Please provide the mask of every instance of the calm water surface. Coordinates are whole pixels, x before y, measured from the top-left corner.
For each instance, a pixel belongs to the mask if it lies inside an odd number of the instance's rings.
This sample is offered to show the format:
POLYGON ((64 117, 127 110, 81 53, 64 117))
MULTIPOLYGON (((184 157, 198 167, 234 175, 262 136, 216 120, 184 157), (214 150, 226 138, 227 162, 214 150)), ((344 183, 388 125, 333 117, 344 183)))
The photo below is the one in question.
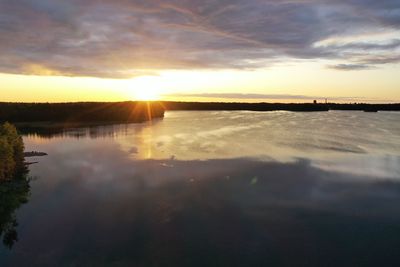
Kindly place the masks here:
POLYGON ((39 163, 30 166, 31 185, 29 201, 15 211, 17 242, 0 246, 0 266, 400 266, 400 113, 326 112, 316 113, 268 112, 167 112, 165 119, 145 124, 134 124, 75 129, 54 135, 25 135, 26 149, 47 152, 48 156, 28 159, 39 163))

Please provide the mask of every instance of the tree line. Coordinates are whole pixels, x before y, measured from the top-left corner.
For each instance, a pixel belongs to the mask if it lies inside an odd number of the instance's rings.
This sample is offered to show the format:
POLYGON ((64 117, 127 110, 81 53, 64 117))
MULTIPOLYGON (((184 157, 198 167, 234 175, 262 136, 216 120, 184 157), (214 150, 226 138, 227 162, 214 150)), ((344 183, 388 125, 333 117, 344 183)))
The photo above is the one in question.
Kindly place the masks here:
POLYGON ((372 111, 400 111, 400 104, 377 104, 357 103, 347 104, 325 103, 248 103, 230 102, 232 103, 224 102, 186 102, 164 101, 162 103, 166 110, 225 110, 230 111, 237 110, 260 111, 275 111, 279 110, 299 112, 321 111, 338 110, 349 110, 372 111))
POLYGON ((79 123, 114 122, 122 123, 127 122, 142 122, 163 117, 165 110, 239 110, 262 111, 273 111, 277 110, 298 111, 302 112, 311 111, 346 110, 381 111, 400 111, 400 104, 372 104, 356 103, 350 104, 320 103, 242 103, 206 102, 177 102, 171 101, 151 102, 129 101, 127 102, 89 102, 67 103, 12 103, 0 102, 0 122, 59 122, 67 124, 79 123))
POLYGON ((89 102, 67 103, 5 103, 7 102, 0 103, 0 121, 19 122, 61 122, 65 123, 90 122, 142 122, 151 120, 154 118, 159 118, 164 116, 164 109, 160 103, 156 102, 139 102, 129 101, 127 102, 114 102, 110 103, 102 102, 89 102))

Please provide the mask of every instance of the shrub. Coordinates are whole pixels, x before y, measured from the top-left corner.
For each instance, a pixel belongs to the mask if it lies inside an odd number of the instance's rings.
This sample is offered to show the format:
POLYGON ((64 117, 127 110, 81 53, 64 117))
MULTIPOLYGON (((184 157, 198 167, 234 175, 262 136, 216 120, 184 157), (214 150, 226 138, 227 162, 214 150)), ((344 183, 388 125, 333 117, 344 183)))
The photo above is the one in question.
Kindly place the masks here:
POLYGON ((0 126, 0 180, 9 180, 14 178, 20 175, 25 169, 24 164, 24 147, 22 137, 18 133, 15 127, 9 123, 5 123, 0 126))

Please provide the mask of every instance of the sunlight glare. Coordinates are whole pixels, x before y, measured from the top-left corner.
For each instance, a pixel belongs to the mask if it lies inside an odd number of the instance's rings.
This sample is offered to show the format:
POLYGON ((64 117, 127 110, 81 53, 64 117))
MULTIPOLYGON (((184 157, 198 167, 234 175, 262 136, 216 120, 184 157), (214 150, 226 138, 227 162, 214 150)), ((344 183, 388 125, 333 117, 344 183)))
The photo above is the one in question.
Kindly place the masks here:
POLYGON ((162 84, 159 80, 158 77, 149 76, 146 76, 142 77, 136 78, 131 81, 132 82, 131 87, 132 88, 131 93, 133 94, 130 96, 136 100, 146 101, 159 100, 161 96, 160 96, 162 92, 162 84))
POLYGON ((146 90, 135 92, 135 98, 138 100, 146 101, 157 100, 161 97, 160 96, 158 92, 155 91, 157 90, 146 89, 146 90))

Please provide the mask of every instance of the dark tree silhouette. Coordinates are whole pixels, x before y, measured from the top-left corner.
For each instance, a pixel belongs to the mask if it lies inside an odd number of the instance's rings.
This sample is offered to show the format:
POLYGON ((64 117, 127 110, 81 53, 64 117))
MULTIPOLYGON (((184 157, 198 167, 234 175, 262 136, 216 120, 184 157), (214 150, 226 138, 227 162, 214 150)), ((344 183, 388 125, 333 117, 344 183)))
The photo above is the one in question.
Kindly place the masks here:
POLYGON ((233 103, 211 102, 178 102, 166 101, 162 103, 166 110, 238 110, 261 111, 272 111, 281 110, 299 112, 324 111, 333 110, 355 110, 368 111, 372 110, 381 111, 400 111, 400 104, 349 104, 321 103, 233 103))
POLYGON ((154 118, 159 118, 164 116, 164 109, 159 102, 118 102, 112 103, 90 102, 82 102, 80 103, 0 103, 0 121, 19 122, 50 122, 73 123, 102 122, 142 122, 151 120, 154 118))

